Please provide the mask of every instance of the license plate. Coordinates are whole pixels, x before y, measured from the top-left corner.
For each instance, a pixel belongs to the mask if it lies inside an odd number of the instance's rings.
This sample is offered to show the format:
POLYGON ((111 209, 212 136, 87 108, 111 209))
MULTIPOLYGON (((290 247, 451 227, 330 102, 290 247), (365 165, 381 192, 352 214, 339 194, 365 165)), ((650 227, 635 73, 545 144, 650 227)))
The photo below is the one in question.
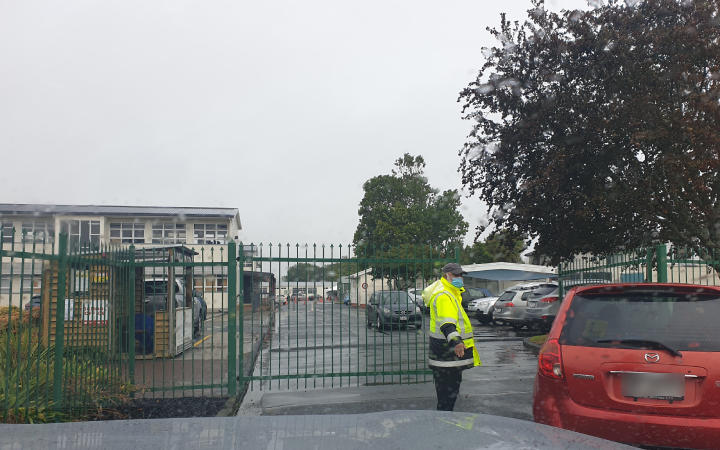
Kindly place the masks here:
POLYGON ((400 319, 400 321, 407 321, 407 317, 406 316, 402 316, 398 319, 400 319))
POLYGON ((622 381, 622 393, 624 397, 670 400, 676 401, 685 399, 685 380, 683 374, 662 374, 623 374, 622 381))

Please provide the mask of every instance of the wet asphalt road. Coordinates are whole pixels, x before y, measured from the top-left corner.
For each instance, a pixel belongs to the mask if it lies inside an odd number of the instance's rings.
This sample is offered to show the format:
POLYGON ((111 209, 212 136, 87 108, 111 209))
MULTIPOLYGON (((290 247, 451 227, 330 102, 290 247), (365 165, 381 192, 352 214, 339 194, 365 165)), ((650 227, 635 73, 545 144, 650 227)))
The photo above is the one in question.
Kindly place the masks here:
MULTIPOLYGON (((411 326, 406 329, 378 330, 367 325, 365 310, 342 305, 317 303, 283 306, 276 317, 275 328, 271 339, 264 347, 255 365, 254 375, 273 376, 281 379, 254 381, 239 414, 325 414, 341 412, 364 412, 391 409, 425 409, 434 407, 434 392, 431 375, 405 373, 427 369, 427 315, 417 328, 411 326), (352 409, 346 400, 333 400, 337 393, 357 395, 358 400, 352 409), (303 374, 311 374, 306 378, 298 378, 303 374)), ((484 365, 464 372, 461 393, 456 409, 529 419, 533 380, 536 368, 536 355, 523 346, 522 338, 533 333, 518 333, 506 327, 482 326, 473 320, 477 348, 484 365)))

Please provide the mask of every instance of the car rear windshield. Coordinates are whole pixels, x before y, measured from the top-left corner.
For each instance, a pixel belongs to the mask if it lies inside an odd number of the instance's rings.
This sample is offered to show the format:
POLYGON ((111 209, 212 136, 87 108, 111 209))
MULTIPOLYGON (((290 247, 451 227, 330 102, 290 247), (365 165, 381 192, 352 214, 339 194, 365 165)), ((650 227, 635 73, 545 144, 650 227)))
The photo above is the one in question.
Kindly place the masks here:
POLYGON ((676 350, 708 352, 720 352, 720 328, 717 324, 717 319, 720 315, 720 295, 706 291, 690 292, 654 291, 650 290, 618 293, 583 294, 574 296, 560 338, 560 344, 599 347, 624 347, 623 340, 643 340, 659 342, 676 350))
POLYGON ((498 298, 498 302, 507 301, 512 300, 514 297, 516 293, 515 291, 506 291, 498 298))
POLYGON ((555 286, 544 286, 533 289, 532 292, 533 296, 544 296, 551 293, 557 289, 557 287, 555 286))

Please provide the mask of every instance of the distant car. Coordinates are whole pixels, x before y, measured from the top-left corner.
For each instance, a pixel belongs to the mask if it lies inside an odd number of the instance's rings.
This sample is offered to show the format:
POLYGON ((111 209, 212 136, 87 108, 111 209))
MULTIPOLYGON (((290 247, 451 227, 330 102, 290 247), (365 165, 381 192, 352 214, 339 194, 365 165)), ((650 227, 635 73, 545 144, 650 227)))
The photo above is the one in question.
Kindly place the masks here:
POLYGON ((529 299, 526 311, 526 322, 532 327, 536 327, 545 330, 549 330, 556 316, 561 304, 561 299, 559 297, 559 289, 556 289, 551 292, 543 296, 535 297, 529 299))
POLYGON ((193 297, 197 299, 200 302, 201 306, 201 310, 200 315, 201 321, 205 321, 207 317, 207 305, 204 299, 203 293, 202 293, 198 290, 193 290, 193 297))
POLYGON ((468 315, 474 315, 478 321, 484 324, 493 323, 493 312, 494 306, 498 299, 498 297, 484 297, 477 299, 471 300, 468 305, 467 311, 468 315))
POLYGON ((429 314, 429 308, 425 305, 424 300, 422 297, 422 293, 423 289, 419 288, 412 288, 407 291, 410 296, 421 311, 422 313, 429 314))
POLYGON ((720 441, 720 328, 716 323, 720 313, 720 287, 674 284, 610 284, 572 288, 563 300, 552 328, 540 352, 533 396, 533 415, 536 422, 634 445, 667 448, 717 448, 720 441))
POLYGON ((366 320, 368 327, 374 326, 379 330, 396 326, 402 328, 412 325, 418 328, 422 325, 423 317, 421 310, 407 292, 403 291, 385 291, 373 293, 366 308, 366 320))
MULTIPOLYGON (((146 279, 144 283, 145 299, 145 303, 143 309, 143 314, 152 314, 157 311, 165 311, 168 307, 168 281, 166 277, 151 277, 146 279)), ((192 310, 193 337, 198 337, 204 325, 203 312, 202 314, 204 299, 203 301, 195 295, 192 295, 192 301, 191 312, 192 310)), ((186 307, 185 302, 185 292, 186 287, 182 278, 176 278, 174 287, 175 307, 178 308, 186 307)), ((198 293, 195 290, 193 294, 198 293)))
POLYGON ((29 302, 24 305, 24 310, 26 311, 30 311, 34 308, 41 308, 42 306, 42 297, 39 295, 33 295, 30 300, 29 302))
POLYGON ((325 292, 325 302, 334 302, 338 301, 338 291, 336 290, 330 290, 325 292))
POLYGON ((493 295, 488 289, 484 288, 480 288, 468 287, 461 295, 462 298, 461 303, 466 312, 468 311, 470 301, 476 299, 489 297, 493 297, 493 295))
POLYGON ((557 283, 551 282, 533 282, 514 286, 501 294, 494 306, 493 315, 494 320, 510 325, 516 329, 520 329, 529 324, 527 317, 527 302, 532 298, 539 298, 548 294, 558 287, 557 283))

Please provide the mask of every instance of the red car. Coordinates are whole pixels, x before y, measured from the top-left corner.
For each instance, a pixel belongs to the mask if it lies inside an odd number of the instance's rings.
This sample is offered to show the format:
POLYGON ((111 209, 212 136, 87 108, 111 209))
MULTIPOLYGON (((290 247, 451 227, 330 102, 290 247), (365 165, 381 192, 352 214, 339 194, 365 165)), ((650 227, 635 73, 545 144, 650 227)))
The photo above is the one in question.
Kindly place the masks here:
POLYGON ((639 445, 686 448, 720 448, 720 287, 674 284, 613 284, 573 288, 566 296, 540 354, 534 389, 533 414, 537 422, 625 443, 639 445))

